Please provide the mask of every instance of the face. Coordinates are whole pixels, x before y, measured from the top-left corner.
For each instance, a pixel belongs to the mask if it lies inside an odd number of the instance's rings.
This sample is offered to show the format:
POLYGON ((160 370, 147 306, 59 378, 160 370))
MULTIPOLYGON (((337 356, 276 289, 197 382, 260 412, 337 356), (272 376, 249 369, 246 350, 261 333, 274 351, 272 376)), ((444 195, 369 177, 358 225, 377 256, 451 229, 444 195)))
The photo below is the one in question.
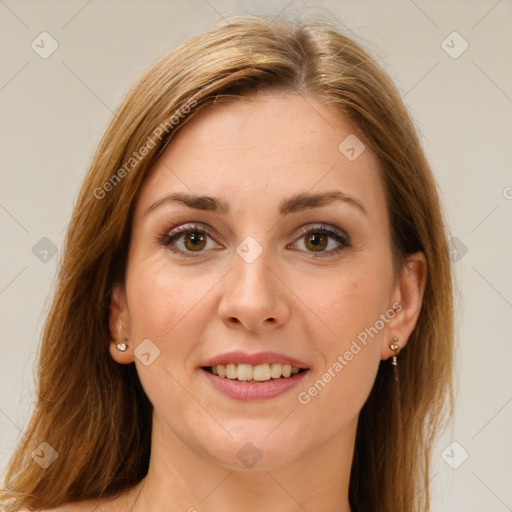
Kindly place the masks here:
POLYGON ((388 216, 377 160, 368 147, 355 159, 359 148, 340 151, 340 143, 357 131, 342 115, 311 96, 307 99, 291 94, 266 94, 209 108, 180 131, 152 169, 139 194, 134 213, 125 286, 116 288, 111 309, 111 328, 119 324, 131 347, 125 354, 113 353, 118 362, 134 361, 143 386, 155 409, 154 426, 160 438, 229 468, 248 469, 247 456, 260 457, 258 469, 289 465, 327 446, 333 447, 354 435, 359 412, 371 389, 381 359, 390 357, 389 341, 399 331, 400 289, 393 277, 388 216))

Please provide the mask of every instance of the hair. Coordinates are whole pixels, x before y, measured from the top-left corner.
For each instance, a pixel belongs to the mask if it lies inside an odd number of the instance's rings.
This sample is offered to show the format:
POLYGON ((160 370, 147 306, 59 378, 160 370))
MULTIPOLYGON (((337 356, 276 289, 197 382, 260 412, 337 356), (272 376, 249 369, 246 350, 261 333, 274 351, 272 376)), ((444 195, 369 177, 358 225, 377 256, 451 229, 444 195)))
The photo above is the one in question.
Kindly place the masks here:
POLYGON ((319 21, 271 21, 263 17, 237 17, 189 40, 156 62, 129 92, 112 119, 93 158, 79 194, 65 240, 56 289, 43 330, 38 369, 36 406, 29 424, 7 468, 3 498, 12 505, 7 510, 52 508, 71 501, 115 495, 138 483, 148 472, 153 409, 139 382, 134 364, 120 366, 110 358, 109 307, 113 286, 124 281, 134 204, 149 169, 176 133, 202 111, 216 102, 233 101, 260 92, 287 91, 293 94, 313 95, 346 116, 378 158, 390 223, 394 271, 403 269, 408 255, 423 250, 428 270, 420 315, 406 347, 400 354, 398 383, 388 362, 381 361, 373 388, 359 415, 348 497, 353 511, 413 512, 429 510, 430 455, 437 434, 453 411, 453 287, 446 228, 434 178, 420 143, 418 133, 395 85, 378 63, 361 46, 330 23, 319 21), (45 470, 31 460, 31 452, 42 442, 48 442, 58 453, 58 458, 45 470))

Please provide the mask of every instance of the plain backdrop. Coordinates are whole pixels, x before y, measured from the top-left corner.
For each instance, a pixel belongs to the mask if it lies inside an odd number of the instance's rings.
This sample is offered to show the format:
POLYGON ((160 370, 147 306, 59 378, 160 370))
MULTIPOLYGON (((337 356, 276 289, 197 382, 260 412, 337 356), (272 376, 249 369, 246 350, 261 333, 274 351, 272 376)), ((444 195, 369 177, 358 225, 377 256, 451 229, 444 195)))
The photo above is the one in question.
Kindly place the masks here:
POLYGON ((429 1, 425 0, 308 2, 280 0, 269 2, 221 0, 161 1, 28 1, 0 0, 1 74, 0 82, 1 134, 0 224, 3 242, 0 257, 0 434, 0 468, 4 468, 16 440, 23 433, 33 402, 35 364, 41 328, 51 298, 61 246, 74 200, 93 152, 117 104, 145 68, 177 44, 233 14, 267 12, 277 15, 316 14, 335 20, 370 50, 393 77, 414 117, 439 185, 453 243, 453 256, 462 298, 458 303, 457 398, 453 428, 438 434, 432 476, 434 512, 512 511, 511 421, 512 417, 511 359, 511 238, 512 178, 511 174, 512 76, 510 53, 512 46, 512 1, 429 1))

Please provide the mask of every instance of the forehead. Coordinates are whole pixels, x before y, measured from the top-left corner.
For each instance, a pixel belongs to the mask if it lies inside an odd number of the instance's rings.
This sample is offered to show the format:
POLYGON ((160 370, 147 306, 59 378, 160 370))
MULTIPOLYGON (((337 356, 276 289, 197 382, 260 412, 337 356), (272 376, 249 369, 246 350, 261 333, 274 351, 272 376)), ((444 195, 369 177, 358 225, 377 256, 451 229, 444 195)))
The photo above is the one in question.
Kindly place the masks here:
POLYGON ((283 197, 306 192, 317 193, 329 190, 340 190, 357 198, 364 204, 371 218, 378 219, 385 211, 385 201, 377 159, 367 146, 363 151, 362 137, 353 125, 338 111, 314 97, 288 94, 269 93, 209 107, 181 129, 152 168, 141 190, 136 211, 146 208, 156 199, 167 193, 176 191, 221 198, 241 208, 249 198, 252 205, 256 203, 263 208, 281 202, 283 197))

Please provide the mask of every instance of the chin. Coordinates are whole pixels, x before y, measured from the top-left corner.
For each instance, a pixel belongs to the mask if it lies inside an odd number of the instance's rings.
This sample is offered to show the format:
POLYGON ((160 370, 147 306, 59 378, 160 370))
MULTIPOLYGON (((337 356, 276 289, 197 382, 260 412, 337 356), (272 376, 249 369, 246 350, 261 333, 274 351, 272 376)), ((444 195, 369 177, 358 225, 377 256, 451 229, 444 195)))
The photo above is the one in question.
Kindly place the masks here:
POLYGON ((292 442, 272 442, 256 439, 255 442, 247 439, 239 442, 235 440, 230 446, 224 447, 217 453, 212 454, 217 459, 218 463, 227 469, 234 471, 272 471, 280 469, 293 463, 298 454, 296 444, 292 442))
POLYGON ((299 432, 292 433, 289 426, 279 425, 283 418, 277 418, 272 421, 236 421, 236 431, 233 424, 225 426, 230 433, 233 437, 224 432, 213 432, 209 435, 203 436, 199 443, 203 445, 203 449, 220 465, 230 470, 239 471, 268 471, 275 470, 292 463, 298 456, 300 451, 307 448, 301 445, 305 442, 304 434, 299 432))

